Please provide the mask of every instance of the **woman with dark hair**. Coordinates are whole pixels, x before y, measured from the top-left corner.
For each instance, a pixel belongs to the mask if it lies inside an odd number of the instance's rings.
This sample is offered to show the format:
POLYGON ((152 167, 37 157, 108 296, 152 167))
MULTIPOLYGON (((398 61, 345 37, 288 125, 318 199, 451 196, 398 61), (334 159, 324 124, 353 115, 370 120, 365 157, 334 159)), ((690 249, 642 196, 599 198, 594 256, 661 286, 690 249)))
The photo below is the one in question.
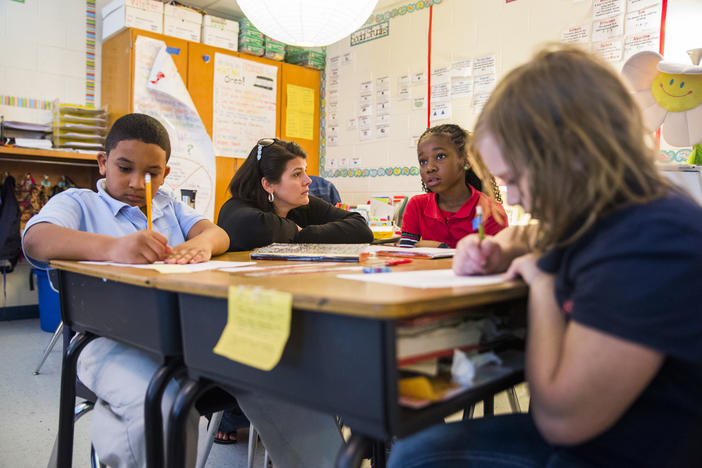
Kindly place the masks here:
POLYGON ((235 174, 229 187, 232 197, 221 208, 218 218, 218 225, 226 231, 230 238, 230 251, 249 250, 275 242, 296 243, 370 243, 374 238, 362 215, 336 208, 323 200, 309 195, 310 178, 306 173, 306 155, 298 144, 273 138, 265 138, 258 141, 239 170, 235 174))

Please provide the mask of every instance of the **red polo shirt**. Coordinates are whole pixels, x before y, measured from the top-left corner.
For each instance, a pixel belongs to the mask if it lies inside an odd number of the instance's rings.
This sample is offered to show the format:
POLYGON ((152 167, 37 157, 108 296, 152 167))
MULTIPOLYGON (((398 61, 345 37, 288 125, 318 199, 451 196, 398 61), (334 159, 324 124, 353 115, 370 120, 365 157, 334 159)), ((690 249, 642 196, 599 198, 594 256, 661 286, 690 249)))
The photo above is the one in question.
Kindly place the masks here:
POLYGON ((494 235, 508 226, 507 216, 501 204, 492 199, 478 190, 473 189, 471 196, 455 214, 441 210, 438 205, 436 193, 428 193, 412 197, 408 203, 403 217, 402 228, 402 237, 436 241, 447 244, 450 248, 455 248, 458 241, 465 236, 474 232, 472 223, 478 203, 483 206, 485 235, 494 235), (493 216, 498 212, 503 225, 493 216))

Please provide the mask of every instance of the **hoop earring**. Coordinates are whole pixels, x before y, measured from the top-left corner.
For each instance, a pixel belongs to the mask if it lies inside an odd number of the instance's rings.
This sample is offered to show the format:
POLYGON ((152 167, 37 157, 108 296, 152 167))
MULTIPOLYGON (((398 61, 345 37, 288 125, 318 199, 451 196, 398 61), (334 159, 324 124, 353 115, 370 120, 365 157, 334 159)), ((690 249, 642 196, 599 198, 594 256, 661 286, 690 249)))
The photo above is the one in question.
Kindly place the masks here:
POLYGON ((268 195, 268 201, 271 203, 275 202, 274 201, 274 196, 273 192, 270 192, 268 195))

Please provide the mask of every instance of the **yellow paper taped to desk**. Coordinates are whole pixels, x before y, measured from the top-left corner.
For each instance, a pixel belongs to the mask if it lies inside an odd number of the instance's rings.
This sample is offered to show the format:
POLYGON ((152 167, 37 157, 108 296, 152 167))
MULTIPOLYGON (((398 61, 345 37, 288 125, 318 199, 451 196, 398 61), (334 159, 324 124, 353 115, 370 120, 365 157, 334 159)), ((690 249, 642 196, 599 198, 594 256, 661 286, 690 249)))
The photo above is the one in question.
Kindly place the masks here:
POLYGON ((271 370, 278 364, 289 336, 292 304, 292 295, 288 293, 257 288, 234 287, 230 285, 228 303, 228 320, 220 338, 213 350, 215 353, 249 366, 264 370, 271 370))

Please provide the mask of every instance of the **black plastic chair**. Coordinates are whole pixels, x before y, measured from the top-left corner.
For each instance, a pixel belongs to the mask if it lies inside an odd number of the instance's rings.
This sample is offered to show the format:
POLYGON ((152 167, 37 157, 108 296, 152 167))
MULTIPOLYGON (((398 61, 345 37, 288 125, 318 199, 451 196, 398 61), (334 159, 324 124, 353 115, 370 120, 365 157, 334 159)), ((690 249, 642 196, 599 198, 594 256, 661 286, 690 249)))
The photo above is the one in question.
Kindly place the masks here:
MULTIPOLYGON (((75 382, 75 396, 84 400, 77 403, 74 408, 73 419, 71 427, 71 440, 72 435, 73 425, 83 416, 93 409, 98 397, 80 381, 76 377, 75 382)), ((57 435, 47 467, 52 468, 57 467, 59 440, 59 433, 57 435)), ((92 468, 107 468, 100 461, 98 456, 92 444, 91 443, 90 458, 92 468)), ((64 347, 64 361, 66 357, 66 352, 71 345, 71 339, 72 331, 65 327, 63 331, 64 347)))

